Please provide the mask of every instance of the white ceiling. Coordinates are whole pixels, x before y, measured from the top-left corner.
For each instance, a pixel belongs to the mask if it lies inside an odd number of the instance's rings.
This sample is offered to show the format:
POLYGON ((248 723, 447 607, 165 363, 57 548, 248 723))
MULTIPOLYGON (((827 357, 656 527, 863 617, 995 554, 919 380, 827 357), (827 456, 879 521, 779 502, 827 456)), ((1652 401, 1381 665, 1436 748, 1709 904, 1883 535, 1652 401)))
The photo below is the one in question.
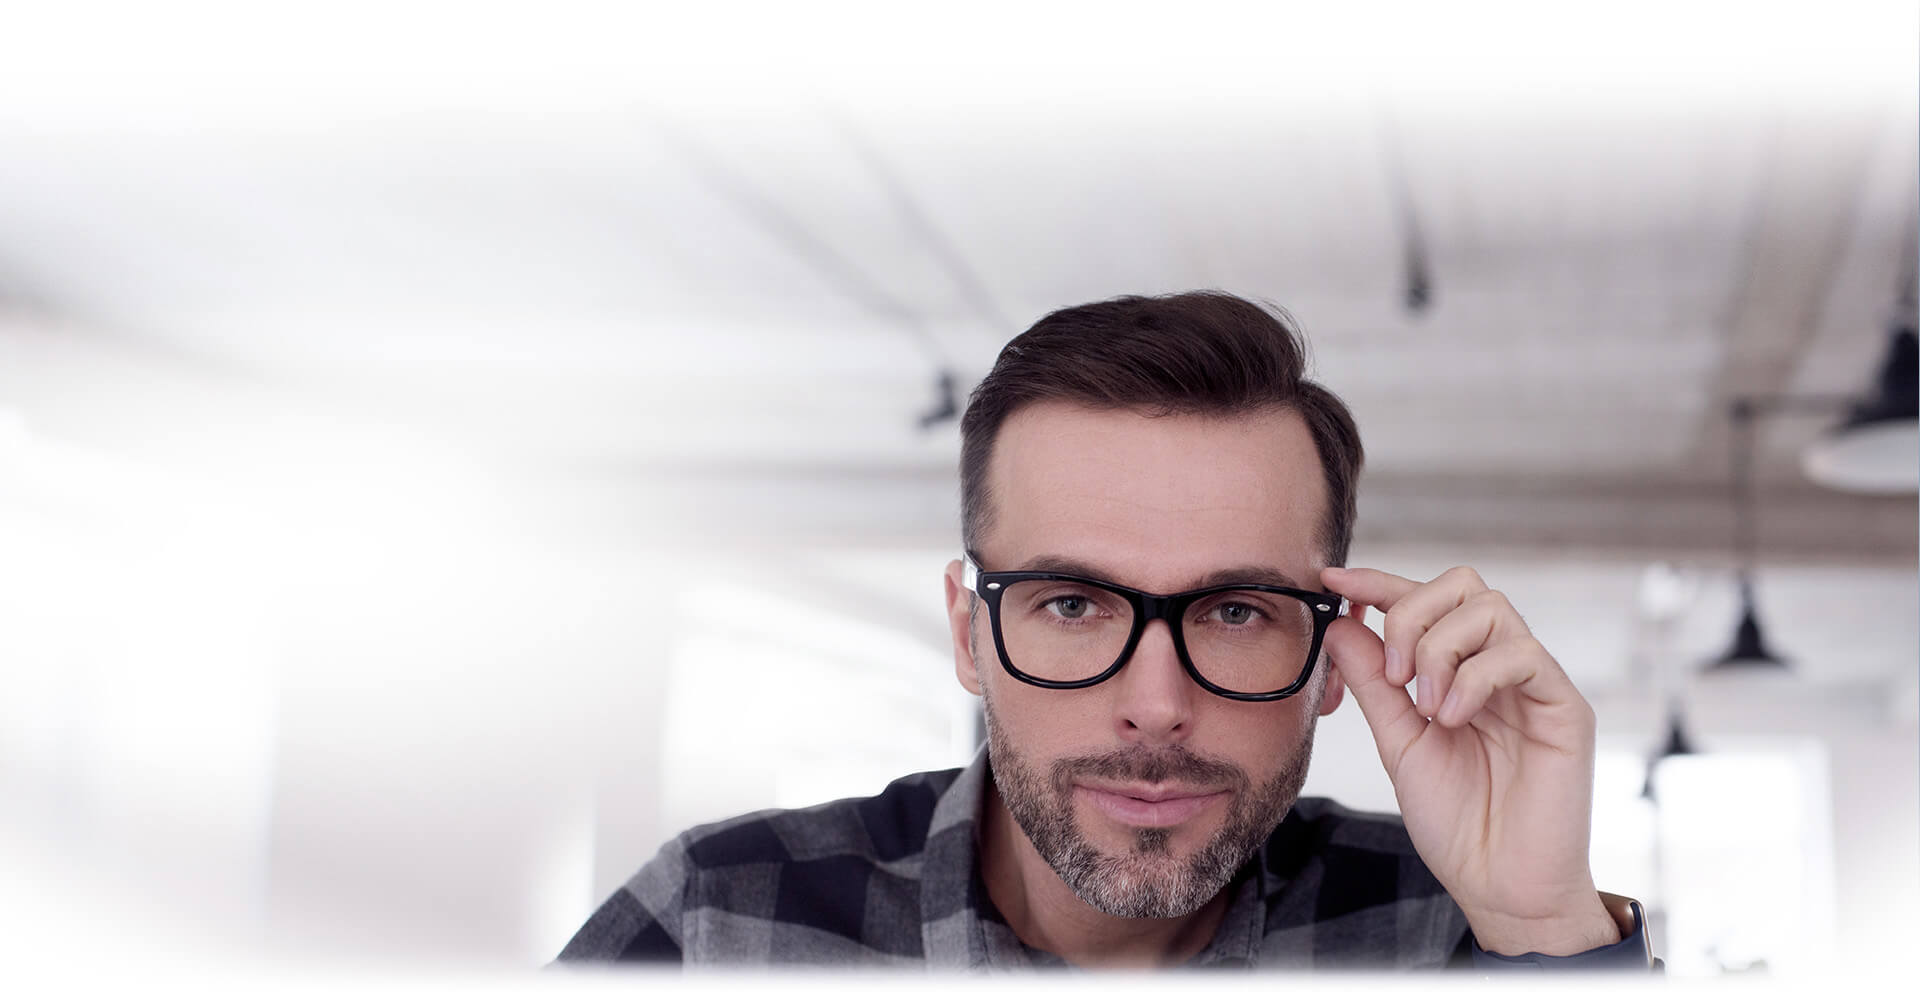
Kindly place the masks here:
MULTIPOLYGON (((0 45, 0 257, 0 405, 46 439, 156 460, 301 464, 320 440, 406 440, 537 487, 555 508, 615 520, 636 502, 678 517, 831 537, 869 532, 923 543, 950 535, 954 432, 917 430, 941 365, 972 384, 1008 337, 1051 308, 1117 294, 1218 286, 1285 305, 1308 329, 1320 375, 1354 407, 1369 447, 1363 538, 1714 549, 1725 536, 1725 406, 1737 393, 1859 391, 1879 357, 1901 267, 1914 267, 1916 13, 1906 4, 1824 8, 1622 7, 1601 23, 1508 5, 1366 6, 1347 14, 1204 9, 1184 25, 1080 20, 1073 13, 910 20, 871 7, 808 17, 761 7, 626 20, 600 31, 571 5, 528 16, 457 8, 283 21, 213 4, 217 35, 120 7, 111 15, 145 43, 91 40, 92 13, 41 12, 0 45), (1431 263, 1433 307, 1405 310, 1400 177, 1431 263), (846 495, 885 497, 890 509, 847 509, 846 495)), ((1914 503, 1828 496, 1801 481, 1792 458, 1823 422, 1787 417, 1766 430, 1767 545, 1787 558, 1914 559, 1914 503)))

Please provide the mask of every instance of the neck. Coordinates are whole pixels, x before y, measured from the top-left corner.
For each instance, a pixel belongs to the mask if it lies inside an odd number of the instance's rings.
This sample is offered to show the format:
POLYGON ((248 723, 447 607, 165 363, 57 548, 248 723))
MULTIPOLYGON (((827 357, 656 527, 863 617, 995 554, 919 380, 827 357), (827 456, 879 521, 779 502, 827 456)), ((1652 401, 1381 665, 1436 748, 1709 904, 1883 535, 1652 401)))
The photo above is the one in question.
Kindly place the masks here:
POLYGON ((1005 807, 990 781, 979 844, 982 875, 990 898, 1016 934, 1026 945, 1055 954, 1072 965, 1083 967, 1160 967, 1177 965, 1199 953, 1213 937, 1225 915, 1229 898, 1225 889, 1190 915, 1168 918, 1132 918, 1112 916, 1085 903, 1055 874, 1005 807))

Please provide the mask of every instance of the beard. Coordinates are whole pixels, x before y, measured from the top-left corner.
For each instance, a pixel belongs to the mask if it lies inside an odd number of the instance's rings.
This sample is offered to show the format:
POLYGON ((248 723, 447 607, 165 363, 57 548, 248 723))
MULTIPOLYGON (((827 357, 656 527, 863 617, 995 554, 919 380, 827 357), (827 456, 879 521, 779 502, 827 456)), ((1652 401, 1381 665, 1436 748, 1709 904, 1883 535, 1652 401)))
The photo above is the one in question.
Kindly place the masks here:
POLYGON ((990 766, 995 786, 1009 811, 1045 862, 1081 900, 1109 915, 1131 918, 1171 918, 1189 915, 1210 901, 1264 842, 1299 795, 1308 768, 1317 713, 1309 712, 1299 744, 1272 778, 1256 788, 1243 769, 1226 760, 1199 756, 1182 746, 1132 747, 1054 760, 1042 775, 1017 752, 998 723, 991 697, 983 699, 987 726, 990 766), (1158 783, 1173 779, 1201 787, 1226 787, 1230 793, 1229 813, 1219 830, 1189 858, 1177 858, 1170 851, 1171 828, 1136 828, 1132 847, 1120 855, 1103 852, 1091 843, 1075 818, 1072 788, 1079 777, 1158 783))

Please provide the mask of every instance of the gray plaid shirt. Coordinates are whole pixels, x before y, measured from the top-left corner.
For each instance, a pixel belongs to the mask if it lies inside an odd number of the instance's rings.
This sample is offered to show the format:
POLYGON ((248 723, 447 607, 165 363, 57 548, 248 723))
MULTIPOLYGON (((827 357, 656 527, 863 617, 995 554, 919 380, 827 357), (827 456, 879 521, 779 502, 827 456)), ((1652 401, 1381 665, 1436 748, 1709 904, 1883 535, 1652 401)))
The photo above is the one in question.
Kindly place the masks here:
MULTIPOLYGON (((1023 945, 993 906, 978 873, 976 837, 990 777, 984 749, 968 768, 903 776, 872 798, 842 800, 800 810, 770 810, 691 829, 667 845, 591 916, 558 957, 560 961, 659 961, 691 964, 893 965, 955 970, 1060 966, 1060 958, 1023 945)), ((1434 968, 1475 964, 1466 918, 1419 859, 1398 817, 1350 811, 1324 799, 1301 799, 1229 885, 1232 903, 1214 938, 1188 965, 1209 968, 1434 968)))

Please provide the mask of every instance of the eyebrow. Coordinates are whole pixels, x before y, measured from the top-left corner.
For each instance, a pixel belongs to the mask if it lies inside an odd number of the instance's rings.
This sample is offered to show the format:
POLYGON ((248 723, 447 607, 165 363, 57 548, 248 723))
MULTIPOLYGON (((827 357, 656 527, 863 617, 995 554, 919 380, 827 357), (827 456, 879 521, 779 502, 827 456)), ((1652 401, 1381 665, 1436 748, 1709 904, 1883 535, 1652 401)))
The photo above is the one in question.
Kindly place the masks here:
MULTIPOLYGON (((1282 570, 1270 566, 1246 565, 1212 571, 1177 588, 1173 592, 1178 593, 1237 583, 1277 586, 1303 590, 1313 590, 1303 586, 1282 570)), ((1054 555, 1041 555, 1029 561, 1020 571, 1031 572, 1056 573, 1106 581, 1115 581, 1115 574, 1101 568, 1069 557, 1054 555)))

